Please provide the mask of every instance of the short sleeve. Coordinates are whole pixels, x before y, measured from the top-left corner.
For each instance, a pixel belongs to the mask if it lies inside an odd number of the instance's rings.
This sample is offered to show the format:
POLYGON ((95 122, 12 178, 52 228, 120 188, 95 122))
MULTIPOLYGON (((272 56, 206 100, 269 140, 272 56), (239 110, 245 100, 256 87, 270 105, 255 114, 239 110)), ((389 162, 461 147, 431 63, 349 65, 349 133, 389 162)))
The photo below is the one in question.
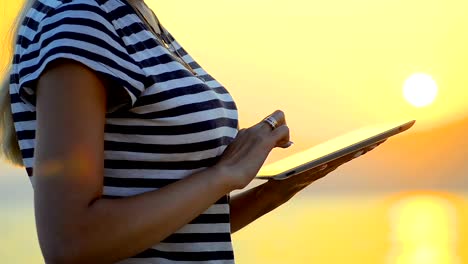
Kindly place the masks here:
POLYGON ((105 78, 111 84, 108 88, 108 96, 113 104, 108 107, 109 113, 125 105, 132 106, 145 88, 143 83, 144 77, 143 72, 128 52, 122 39, 113 25, 110 15, 100 8, 98 4, 93 1, 72 1, 66 4, 62 4, 54 8, 49 8, 48 12, 41 18, 40 12, 34 9, 34 5, 20 28, 17 49, 20 49, 18 61, 15 62, 17 67, 18 79, 17 93, 30 110, 34 111, 36 104, 36 82, 48 64, 57 59, 69 59, 79 62, 105 78))

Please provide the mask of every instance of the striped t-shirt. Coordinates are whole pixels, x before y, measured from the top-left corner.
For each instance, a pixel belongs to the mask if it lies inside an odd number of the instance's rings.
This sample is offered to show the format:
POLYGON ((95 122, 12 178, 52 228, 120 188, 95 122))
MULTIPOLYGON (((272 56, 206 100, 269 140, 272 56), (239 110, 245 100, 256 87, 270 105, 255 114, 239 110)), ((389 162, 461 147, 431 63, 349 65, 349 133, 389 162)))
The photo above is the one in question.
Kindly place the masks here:
MULTIPOLYGON (((112 88, 108 93, 108 100, 113 103, 106 113, 104 152, 104 197, 116 199, 158 189, 215 164, 227 146, 238 133, 238 115, 235 103, 227 90, 200 67, 169 33, 173 45, 199 76, 193 75, 174 55, 158 42, 126 0, 37 0, 28 13, 20 28, 15 50, 10 80, 10 92, 14 123, 25 167, 32 182, 34 158, 36 123, 36 83, 38 78, 48 63, 59 58, 67 58, 80 62, 113 82, 112 88)), ((234 263, 230 231, 229 196, 227 195, 185 226, 159 243, 136 255, 118 263, 234 263)))

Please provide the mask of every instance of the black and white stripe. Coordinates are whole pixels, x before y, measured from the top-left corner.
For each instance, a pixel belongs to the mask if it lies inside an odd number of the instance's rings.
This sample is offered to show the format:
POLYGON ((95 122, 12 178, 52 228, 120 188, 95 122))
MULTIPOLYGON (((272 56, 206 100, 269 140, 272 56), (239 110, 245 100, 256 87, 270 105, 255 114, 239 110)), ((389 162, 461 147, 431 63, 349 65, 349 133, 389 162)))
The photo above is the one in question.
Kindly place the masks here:
MULTIPOLYGON (((104 198, 117 199, 159 189, 216 163, 223 151, 236 135, 238 130, 238 116, 236 106, 227 90, 203 69, 180 45, 169 33, 173 46, 200 77, 195 76, 176 60, 166 48, 159 45, 152 34, 125 0, 38 0, 29 11, 19 31, 10 79, 10 89, 13 118, 25 166, 29 176, 33 175, 36 124, 35 101, 35 83, 47 65, 55 59, 68 58, 79 62, 114 81, 118 90, 126 92, 131 101, 115 102, 115 107, 109 109, 106 117, 104 151, 104 198)), ((187 225, 158 244, 120 263, 234 263, 230 232, 229 196, 222 198, 187 225)))

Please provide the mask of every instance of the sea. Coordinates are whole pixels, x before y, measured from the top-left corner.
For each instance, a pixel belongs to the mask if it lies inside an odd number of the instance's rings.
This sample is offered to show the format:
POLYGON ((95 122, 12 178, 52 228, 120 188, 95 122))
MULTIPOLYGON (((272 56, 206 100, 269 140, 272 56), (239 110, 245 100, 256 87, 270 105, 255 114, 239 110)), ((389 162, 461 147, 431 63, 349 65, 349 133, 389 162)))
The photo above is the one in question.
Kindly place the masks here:
MULTIPOLYGON (((349 263, 364 264, 457 264, 468 263, 468 194, 443 191, 411 190, 407 191, 380 193, 350 193, 346 194, 326 193, 315 194, 307 193, 299 194, 287 203, 233 234, 236 263, 240 264, 277 263, 287 263, 304 264, 308 263, 333 264, 349 263)), ((32 192, 27 191, 17 192, 9 188, 2 190, 0 205, 0 263, 44 263, 39 246, 35 227, 32 192)))

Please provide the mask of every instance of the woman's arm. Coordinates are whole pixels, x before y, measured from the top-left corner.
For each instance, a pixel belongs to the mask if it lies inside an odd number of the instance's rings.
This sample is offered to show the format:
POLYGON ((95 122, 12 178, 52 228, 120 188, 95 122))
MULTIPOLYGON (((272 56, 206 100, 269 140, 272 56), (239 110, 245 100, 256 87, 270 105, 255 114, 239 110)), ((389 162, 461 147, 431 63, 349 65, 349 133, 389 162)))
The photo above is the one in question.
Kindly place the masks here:
POLYGON ((227 193, 235 189, 244 187, 253 178, 273 147, 289 140, 287 126, 272 132, 267 125, 259 124, 245 131, 231 143, 216 166, 206 169, 158 190, 131 197, 116 199, 101 199, 103 190, 104 156, 104 132, 106 101, 106 88, 94 72, 78 63, 69 62, 51 64, 38 81, 37 94, 37 128, 34 173, 33 177, 35 213, 39 241, 46 263, 110 263, 130 257, 156 244, 189 222, 227 193))
POLYGON ((268 190, 270 186, 269 182, 265 183, 231 197, 230 202, 231 230, 232 234, 264 215, 278 207, 287 201, 286 197, 275 192, 268 190))
MULTIPOLYGON (((302 190, 315 181, 322 178, 336 169, 343 164, 359 157, 353 153, 340 158, 323 167, 307 171, 284 180, 271 180, 261 185, 233 196, 230 203, 231 219, 231 232, 233 233, 241 229, 257 219, 285 203, 302 190)), ((383 141, 365 149, 359 156, 363 155, 382 143, 383 141)))
MULTIPOLYGON (((231 198, 230 206, 231 220, 231 232, 233 233, 241 229, 257 219, 275 209, 288 201, 301 190, 311 183, 311 181, 301 183, 303 184, 287 182, 289 180, 278 181, 274 180, 270 180, 265 183, 236 195, 231 198)), ((315 170, 307 172, 309 174, 315 176, 315 180, 324 176, 332 171, 334 169, 327 169, 325 170, 315 170)))
POLYGON ((132 256, 165 238, 193 219, 231 189, 220 172, 214 168, 200 172, 157 191, 145 193, 137 196, 119 199, 101 199, 103 184, 103 153, 106 93, 105 89, 94 73, 77 64, 71 63, 64 63, 46 72, 38 83, 38 97, 37 114, 38 122, 36 156, 34 176, 35 211, 40 244, 46 261, 52 263, 109 263, 132 256))

